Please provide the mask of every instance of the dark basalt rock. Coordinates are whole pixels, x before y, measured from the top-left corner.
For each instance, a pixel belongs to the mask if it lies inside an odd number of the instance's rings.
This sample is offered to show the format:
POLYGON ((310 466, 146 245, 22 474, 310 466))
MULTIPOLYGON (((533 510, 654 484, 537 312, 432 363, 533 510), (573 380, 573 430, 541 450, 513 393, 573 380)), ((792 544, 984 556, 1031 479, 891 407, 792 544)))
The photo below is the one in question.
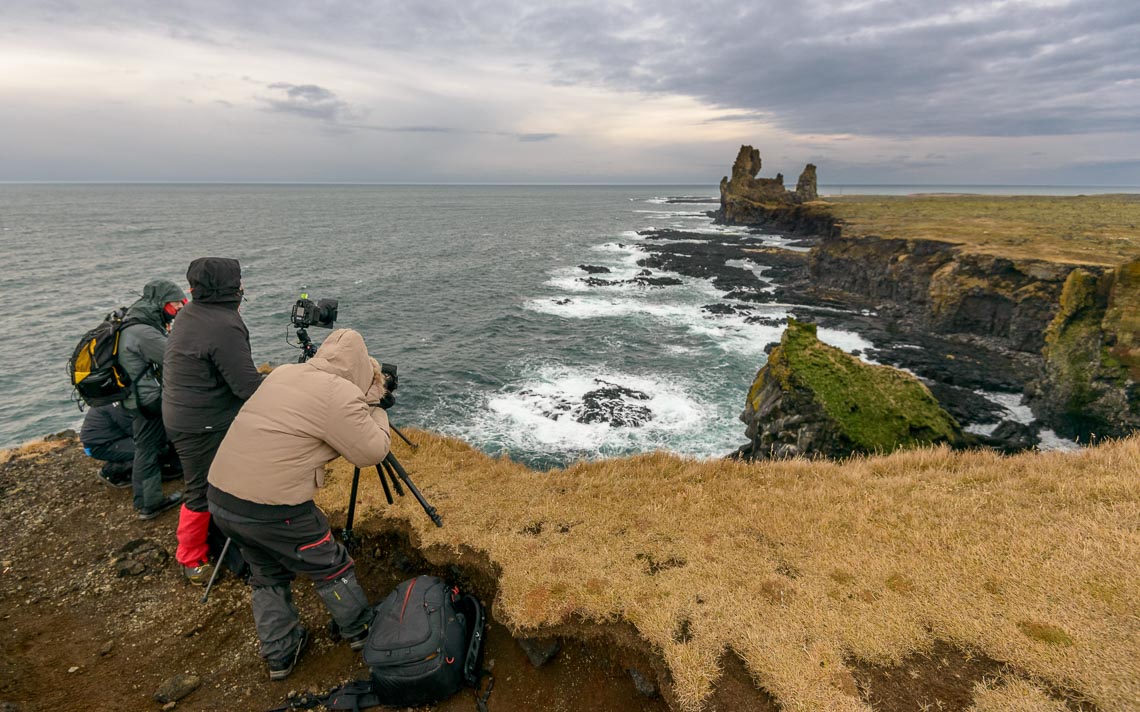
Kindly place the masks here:
POLYGON ((596 274, 609 273, 611 272, 610 268, 603 266, 580 264, 578 268, 590 274, 596 274))
POLYGON ((1025 424, 1010 420, 1005 420, 991 434, 982 440, 987 444, 1006 453, 1012 453, 1035 448, 1039 441, 1039 426, 1036 422, 1031 424, 1025 424))
POLYGON ((638 276, 628 281, 642 286, 653 287, 675 286, 683 284, 682 280, 671 277, 653 277, 638 276))
POLYGON ((779 318, 767 317, 752 315, 754 316, 749 316, 745 319, 746 323, 772 327, 782 326, 787 322, 786 318, 779 318))
POLYGON ((617 286, 625 284, 633 284, 645 287, 657 287, 674 286, 683 284, 682 280, 672 277, 655 277, 649 275, 653 274, 648 270, 644 270, 640 274, 628 280, 607 280, 595 277, 581 278, 578 280, 590 287, 596 287, 617 286))
POLYGON ((652 411, 647 407, 630 401, 644 401, 649 399, 648 395, 642 392, 616 385, 598 381, 603 387, 586 393, 583 397, 583 407, 581 412, 576 418, 577 422, 589 424, 603 422, 615 427, 639 427, 653 418, 652 411))
POLYGON ((118 577, 137 576, 162 571, 170 557, 169 553, 154 541, 143 538, 133 540, 124 545, 112 554, 111 563, 113 569, 118 577))
POLYGON ((711 314, 722 315, 734 315, 740 313, 748 313, 746 310, 727 303, 720 302, 701 306, 701 310, 711 314))
POLYGON ((537 668, 541 667, 551 660, 560 650, 560 642, 554 638, 523 638, 516 641, 534 667, 537 668))
POLYGON ((998 421, 1005 413, 1006 409, 972 390, 935 381, 931 381, 926 384, 941 406, 959 422, 964 423, 984 423, 998 421))

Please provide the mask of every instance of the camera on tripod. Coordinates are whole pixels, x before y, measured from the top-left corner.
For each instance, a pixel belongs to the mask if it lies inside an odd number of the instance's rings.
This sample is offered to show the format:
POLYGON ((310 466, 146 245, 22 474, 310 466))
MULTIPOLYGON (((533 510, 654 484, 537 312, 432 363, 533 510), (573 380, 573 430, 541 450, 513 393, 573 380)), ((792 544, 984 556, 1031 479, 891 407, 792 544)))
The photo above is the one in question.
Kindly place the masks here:
POLYGON ((337 299, 322 299, 316 302, 308 298, 308 294, 303 293, 292 308, 291 317, 292 324, 298 328, 306 328, 310 326, 316 326, 326 328, 332 328, 337 318, 339 303, 337 299))

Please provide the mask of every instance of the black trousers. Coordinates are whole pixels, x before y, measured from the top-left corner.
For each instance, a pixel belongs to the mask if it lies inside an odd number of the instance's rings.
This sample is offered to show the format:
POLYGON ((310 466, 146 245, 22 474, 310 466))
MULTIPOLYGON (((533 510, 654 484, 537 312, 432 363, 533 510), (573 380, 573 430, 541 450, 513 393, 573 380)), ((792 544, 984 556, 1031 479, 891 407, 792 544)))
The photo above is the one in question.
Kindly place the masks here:
POLYGON ((250 568, 251 602, 263 658, 274 659, 287 654, 295 645, 300 635, 299 615, 292 601, 291 583, 297 574, 303 574, 312 580, 320 597, 344 636, 352 637, 365 629, 371 617, 366 596, 356 580, 353 561, 344 546, 334 538, 324 513, 310 501, 310 512, 281 521, 259 521, 231 513, 214 505, 210 509, 214 522, 239 548, 250 568))
POLYGON ((206 497, 207 480, 211 464, 226 434, 226 430, 205 432, 189 433, 168 429, 167 435, 176 450, 182 466, 184 483, 183 502, 188 509, 195 512, 208 512, 208 505, 206 497))
POLYGON ((149 418, 141 411, 137 411, 132 420, 134 451, 132 479, 134 506, 136 510, 153 510, 163 501, 162 476, 160 461, 161 452, 166 445, 166 434, 161 417, 149 418))

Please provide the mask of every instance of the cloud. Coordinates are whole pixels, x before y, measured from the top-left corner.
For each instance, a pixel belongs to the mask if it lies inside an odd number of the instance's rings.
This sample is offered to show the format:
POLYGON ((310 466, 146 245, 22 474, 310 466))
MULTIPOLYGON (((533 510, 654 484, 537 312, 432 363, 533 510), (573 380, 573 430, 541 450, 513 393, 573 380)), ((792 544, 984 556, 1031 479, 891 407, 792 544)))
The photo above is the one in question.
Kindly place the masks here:
MULTIPOLYGON (((0 65, 22 67, 0 76, 0 101, 14 108, 2 120, 12 144, 44 146, 44 166, 57 160, 43 126, 55 125, 57 134, 93 135, 92 126, 135 126, 109 155, 124 155, 133 142, 165 125, 179 141, 163 137, 165 165, 189 164, 213 149, 231 165, 267 166, 266 157, 304 142, 345 163, 320 166, 330 176, 355 161, 393 171, 427 171, 424 155, 447 145, 447 157, 427 177, 449 179, 458 158, 507 178, 616 177, 624 165, 641 166, 648 176, 722 176, 740 143, 753 143, 788 175, 815 154, 824 180, 830 173, 872 167, 881 179, 978 180, 1000 171, 1004 179, 1071 181, 1064 168, 1079 163, 1072 176, 1132 176, 1132 167, 1107 160, 1140 155, 1140 4, 1132 0, 802 0, 798 2, 709 0, 697 10, 679 0, 576 0, 572 4, 515 0, 404 2, 400 0, 271 0, 63 1, 7 0, 0 35, 0 65), (283 114, 309 121, 274 121, 283 114)), ((313 166, 298 161, 297 176, 313 166)))
POLYGON ((1140 125, 1140 5, 1131 0, 1084 0, 1077 2, 924 1, 885 0, 836 6, 826 2, 740 4, 722 0, 702 7, 700 14, 680 2, 634 2, 624 10, 592 6, 571 20, 552 11, 531 14, 524 22, 531 47, 545 47, 560 81, 598 84, 647 93, 670 92, 697 97, 715 106, 773 116, 782 128, 802 132, 845 132, 886 136, 984 135, 989 136, 1042 135, 1137 129, 1140 125))
POLYGON ((539 142, 548 141, 556 138, 560 135, 556 133, 521 133, 515 135, 518 141, 523 142, 539 142))
POLYGON ((342 118, 352 118, 358 114, 347 103, 330 90, 315 84, 305 84, 301 85, 279 82, 268 85, 267 89, 279 91, 278 96, 260 99, 269 111, 293 114, 335 123, 342 118))

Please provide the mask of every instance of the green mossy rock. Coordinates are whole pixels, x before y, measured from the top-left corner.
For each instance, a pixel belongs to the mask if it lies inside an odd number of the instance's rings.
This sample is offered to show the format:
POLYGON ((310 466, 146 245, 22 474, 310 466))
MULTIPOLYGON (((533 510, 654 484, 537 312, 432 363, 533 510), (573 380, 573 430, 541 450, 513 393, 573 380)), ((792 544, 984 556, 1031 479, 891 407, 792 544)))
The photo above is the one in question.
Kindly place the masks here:
POLYGON ((754 457, 820 456, 841 457, 858 453, 890 452, 902 448, 944 443, 960 446, 964 440, 960 426, 937 402, 928 389, 914 376, 891 367, 869 365, 835 347, 819 342, 815 325, 791 320, 778 347, 771 352, 768 364, 760 370, 750 390, 743 419, 747 424, 754 457))
POLYGON ((1104 436, 1122 437, 1140 428, 1140 259, 1123 264, 1099 277, 1079 268, 1066 279, 1057 314, 1047 330, 1044 349, 1045 375, 1039 389, 1043 408, 1051 419, 1059 421, 1061 434, 1085 441, 1104 436))

